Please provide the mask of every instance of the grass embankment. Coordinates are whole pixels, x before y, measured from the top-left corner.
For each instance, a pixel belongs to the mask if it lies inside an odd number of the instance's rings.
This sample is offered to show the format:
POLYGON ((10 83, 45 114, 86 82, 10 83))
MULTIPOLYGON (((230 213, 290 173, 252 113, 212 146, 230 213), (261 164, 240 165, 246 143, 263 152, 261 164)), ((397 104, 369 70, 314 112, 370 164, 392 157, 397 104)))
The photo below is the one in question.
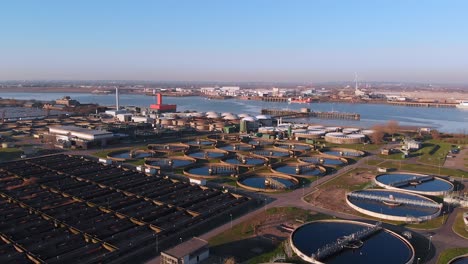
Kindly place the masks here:
POLYGON ((464 239, 468 239, 468 232, 465 226, 463 219, 463 212, 461 211, 457 213, 455 221, 452 227, 453 231, 460 236, 466 238, 464 239))
MULTIPOLYGON (((422 164, 409 164, 402 161, 383 160, 379 159, 372 159, 374 160, 369 160, 368 164, 370 165, 387 168, 392 168, 397 169, 403 171, 409 171, 418 173, 429 174, 439 174, 439 166, 430 166, 422 164)), ((452 169, 448 168, 440 167, 440 175, 444 175, 451 176, 460 177, 467 174, 467 172, 457 169, 452 169)))
POLYGON ((0 162, 13 160, 16 159, 20 158, 23 153, 23 152, 21 149, 17 148, 0 148, 0 162))
POLYGON ((332 186, 339 186, 339 188, 343 188, 347 190, 352 191, 362 189, 368 185, 369 185, 370 181, 371 180, 364 182, 366 183, 354 184, 352 182, 352 176, 358 175, 361 173, 369 171, 368 169, 356 168, 349 171, 322 184, 317 188, 322 189, 328 188, 332 186))
POLYGON ((463 255, 468 254, 468 248, 451 248, 453 249, 448 249, 442 252, 439 256, 437 262, 437 264, 447 264, 449 261, 458 256, 462 256, 463 255))
POLYGON ((358 150, 368 152, 376 151, 377 150, 383 146, 383 144, 334 144, 325 142, 322 144, 325 144, 326 148, 345 148, 358 150))

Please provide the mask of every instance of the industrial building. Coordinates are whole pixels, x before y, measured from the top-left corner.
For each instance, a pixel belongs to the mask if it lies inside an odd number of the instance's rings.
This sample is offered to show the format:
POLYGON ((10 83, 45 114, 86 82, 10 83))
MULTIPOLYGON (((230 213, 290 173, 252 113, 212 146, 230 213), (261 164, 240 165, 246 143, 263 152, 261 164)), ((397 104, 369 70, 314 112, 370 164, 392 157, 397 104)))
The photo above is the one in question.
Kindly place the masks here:
POLYGON ((44 141, 49 142, 66 147, 74 146, 78 148, 86 149, 92 146, 106 146, 108 142, 112 141, 115 138, 113 133, 108 131, 102 130, 98 130, 82 128, 77 126, 63 125, 59 125, 55 126, 49 126, 49 132, 43 134, 44 141))
POLYGON ((197 237, 195 237, 185 242, 165 251, 161 252, 161 264, 196 264, 201 262, 209 257, 209 253, 208 242, 204 240, 197 237))
POLYGON ((157 92, 156 97, 156 104, 152 104, 149 109, 156 110, 160 113, 169 112, 176 112, 177 105, 163 104, 163 98, 161 94, 157 92))

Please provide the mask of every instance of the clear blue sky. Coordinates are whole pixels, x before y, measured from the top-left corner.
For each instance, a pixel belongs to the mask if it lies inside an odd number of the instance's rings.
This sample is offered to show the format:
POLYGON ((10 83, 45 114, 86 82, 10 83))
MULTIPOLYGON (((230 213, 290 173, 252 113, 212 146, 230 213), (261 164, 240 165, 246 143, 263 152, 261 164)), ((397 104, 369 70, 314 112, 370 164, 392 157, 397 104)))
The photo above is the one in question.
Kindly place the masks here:
POLYGON ((153 0, 79 0, 75 1, 57 0, 15 0, 0 2, 0 80, 62 79, 100 79, 210 81, 289 81, 312 82, 352 80, 356 71, 363 80, 468 83, 468 1, 396 0, 303 0, 212 0, 161 1, 153 0))

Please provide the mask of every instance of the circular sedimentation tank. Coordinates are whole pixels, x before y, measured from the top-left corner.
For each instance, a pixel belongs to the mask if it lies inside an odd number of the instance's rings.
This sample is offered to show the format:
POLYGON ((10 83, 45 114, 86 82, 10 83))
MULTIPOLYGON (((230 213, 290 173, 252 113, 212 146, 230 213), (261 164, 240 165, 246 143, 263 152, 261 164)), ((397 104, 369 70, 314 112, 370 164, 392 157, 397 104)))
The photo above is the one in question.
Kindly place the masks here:
POLYGON ((362 134, 349 134, 338 132, 330 132, 325 135, 325 141, 328 142, 338 144, 356 144, 364 142, 366 138, 366 136, 362 134))
POLYGON ((314 164, 296 163, 288 163, 286 164, 282 164, 276 165, 273 167, 273 171, 276 172, 285 174, 305 177, 312 176, 321 176, 325 175, 326 171, 326 170, 323 166, 319 166, 314 164))
POLYGON ((454 185, 448 181, 440 178, 428 175, 412 173, 387 173, 375 176, 375 183, 379 186, 388 189, 396 189, 403 190, 409 192, 422 194, 427 195, 432 195, 436 196, 443 195, 453 190, 454 185))
POLYGON ((257 166, 266 164, 268 161, 266 158, 250 156, 238 155, 231 157, 224 158, 223 162, 234 165, 247 166, 257 166))
POLYGON ((196 160, 190 158, 180 157, 170 157, 166 158, 151 158, 146 160, 144 163, 150 167, 156 167, 163 168, 161 167, 172 168, 178 168, 187 166, 192 164, 196 162, 196 160))
POLYGON ((285 150, 276 149, 264 149, 262 150, 255 150, 251 152, 253 154, 265 157, 280 158, 288 157, 290 156, 290 152, 285 150))
POLYGON ((377 189, 368 189, 366 190, 354 191, 346 195, 346 201, 349 206, 359 212, 377 218, 397 221, 412 222, 417 222, 426 221, 436 217, 440 214, 443 205, 421 195, 398 191, 377 189))
POLYGON ((464 256, 460 256, 456 257, 448 262, 448 264, 468 264, 468 255, 462 255, 464 256))
POLYGON ((343 264, 353 263, 368 264, 380 263, 378 264, 413 263, 415 252, 413 246, 403 237, 394 232, 376 225, 356 221, 340 220, 322 220, 313 222, 307 223, 295 229, 291 234, 289 240, 293 251, 303 260, 309 263, 320 263, 343 264))
POLYGON ((302 157, 298 158, 298 161, 306 163, 318 164, 322 165, 331 166, 340 166, 347 165, 348 161, 344 158, 327 157, 323 156, 311 156, 307 157, 302 157))
POLYGON ((353 149, 339 148, 327 148, 320 151, 322 154, 340 157, 342 156, 349 157, 361 157, 365 155, 365 152, 353 149))
POLYGON ((182 152, 188 150, 190 146, 186 144, 178 143, 170 143, 166 144, 152 144, 148 145, 148 149, 164 152, 182 152))
POLYGON ((215 148, 221 149, 225 151, 233 152, 246 151, 250 151, 252 150, 252 146, 248 144, 236 143, 238 144, 229 144, 222 146, 217 147, 215 148))
POLYGON ((311 150, 311 146, 307 144, 289 143, 278 143, 273 146, 283 149, 287 149, 297 151, 307 151, 311 150))
POLYGON ((112 159, 118 161, 122 161, 140 159, 148 158, 153 157, 154 153, 150 151, 140 150, 119 150, 108 153, 107 158, 112 159))
POLYGON ((259 173, 257 174, 242 176, 237 182, 238 185, 246 189, 253 191, 270 192, 274 192, 291 189, 296 187, 300 182, 294 177, 290 176, 271 173, 259 173))
POLYGON ((185 143, 191 146, 211 146, 215 145, 216 141, 214 141, 206 139, 197 139, 186 142, 185 143))
POLYGON ((209 150, 201 150, 203 151, 198 151, 187 154, 190 157, 198 159, 214 159, 221 158, 225 157, 227 153, 223 151, 209 150))
POLYGON ((194 166, 184 169, 184 174, 190 177, 201 178, 213 178, 227 176, 232 176, 237 175, 241 172, 241 168, 237 166, 223 164, 221 163, 215 163, 207 165, 194 166))
POLYGON ((274 144, 274 142, 272 141, 260 139, 252 139, 248 141, 247 144, 257 147, 263 146, 261 147, 270 146, 274 144))

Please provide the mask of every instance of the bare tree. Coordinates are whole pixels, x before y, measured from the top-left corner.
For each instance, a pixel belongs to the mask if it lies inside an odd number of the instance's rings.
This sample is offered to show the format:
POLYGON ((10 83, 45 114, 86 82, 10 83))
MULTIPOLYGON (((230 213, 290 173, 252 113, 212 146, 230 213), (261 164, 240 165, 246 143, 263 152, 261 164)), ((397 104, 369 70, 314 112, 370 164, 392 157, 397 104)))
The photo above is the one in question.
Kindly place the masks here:
POLYGON ((439 132, 437 130, 433 129, 432 131, 431 129, 431 135, 433 139, 438 140, 442 137, 441 136, 439 132))
POLYGON ((393 139, 394 135, 395 134, 400 130, 400 126, 398 122, 399 121, 391 120, 387 122, 386 127, 386 132, 392 136, 393 139))
POLYGON ((372 142, 375 144, 377 144, 382 143, 384 135, 385 135, 385 127, 381 125, 376 125, 372 127, 372 128, 374 132, 372 133, 370 137, 372 142))

